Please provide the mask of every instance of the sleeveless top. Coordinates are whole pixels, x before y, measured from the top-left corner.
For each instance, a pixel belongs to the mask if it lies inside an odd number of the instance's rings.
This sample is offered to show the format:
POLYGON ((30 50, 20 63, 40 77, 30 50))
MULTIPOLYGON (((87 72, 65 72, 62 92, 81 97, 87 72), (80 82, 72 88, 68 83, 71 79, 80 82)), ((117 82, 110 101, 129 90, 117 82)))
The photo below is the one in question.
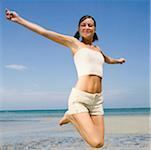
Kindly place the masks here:
POLYGON ((79 77, 85 75, 90 75, 88 74, 96 75, 102 77, 103 75, 103 70, 104 58, 102 54, 101 53, 101 52, 96 51, 92 50, 89 48, 80 48, 74 55, 74 61, 78 76, 79 77))

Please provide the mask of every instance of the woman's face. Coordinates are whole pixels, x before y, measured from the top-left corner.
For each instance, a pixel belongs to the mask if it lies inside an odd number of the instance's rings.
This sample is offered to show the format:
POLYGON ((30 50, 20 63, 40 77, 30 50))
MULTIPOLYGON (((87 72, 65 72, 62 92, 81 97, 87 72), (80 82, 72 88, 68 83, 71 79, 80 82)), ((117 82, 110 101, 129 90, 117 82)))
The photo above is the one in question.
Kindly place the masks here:
POLYGON ((86 19, 80 23, 79 30, 80 36, 86 39, 91 39, 92 37, 92 40, 95 32, 95 28, 93 19, 89 18, 86 19))

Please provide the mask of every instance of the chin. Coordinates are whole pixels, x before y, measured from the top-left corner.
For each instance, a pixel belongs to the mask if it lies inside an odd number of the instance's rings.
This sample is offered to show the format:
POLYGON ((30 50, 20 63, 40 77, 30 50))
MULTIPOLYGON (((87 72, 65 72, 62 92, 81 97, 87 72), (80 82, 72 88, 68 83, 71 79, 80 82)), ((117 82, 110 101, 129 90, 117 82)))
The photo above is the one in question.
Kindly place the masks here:
POLYGON ((82 36, 82 38, 87 39, 91 39, 91 36, 82 36))

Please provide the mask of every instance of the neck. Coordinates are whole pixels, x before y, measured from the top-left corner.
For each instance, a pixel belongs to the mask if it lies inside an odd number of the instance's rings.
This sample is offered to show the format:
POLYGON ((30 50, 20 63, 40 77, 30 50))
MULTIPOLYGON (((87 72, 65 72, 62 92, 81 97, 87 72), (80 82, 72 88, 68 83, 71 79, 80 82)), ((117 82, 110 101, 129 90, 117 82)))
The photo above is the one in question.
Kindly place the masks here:
POLYGON ((80 41, 87 45, 92 45, 92 43, 93 39, 86 39, 82 38, 82 41, 80 41))

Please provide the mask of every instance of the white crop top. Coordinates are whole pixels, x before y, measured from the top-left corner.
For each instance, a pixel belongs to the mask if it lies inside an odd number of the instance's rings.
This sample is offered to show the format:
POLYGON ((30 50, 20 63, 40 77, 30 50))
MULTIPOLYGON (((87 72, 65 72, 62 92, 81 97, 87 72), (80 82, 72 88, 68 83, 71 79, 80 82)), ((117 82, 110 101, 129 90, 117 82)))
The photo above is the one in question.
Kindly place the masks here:
POLYGON ((100 76, 101 78, 103 75, 103 69, 104 59, 103 55, 99 52, 92 50, 89 48, 80 48, 74 55, 74 61, 78 76, 79 77, 85 75, 91 74, 100 76))

